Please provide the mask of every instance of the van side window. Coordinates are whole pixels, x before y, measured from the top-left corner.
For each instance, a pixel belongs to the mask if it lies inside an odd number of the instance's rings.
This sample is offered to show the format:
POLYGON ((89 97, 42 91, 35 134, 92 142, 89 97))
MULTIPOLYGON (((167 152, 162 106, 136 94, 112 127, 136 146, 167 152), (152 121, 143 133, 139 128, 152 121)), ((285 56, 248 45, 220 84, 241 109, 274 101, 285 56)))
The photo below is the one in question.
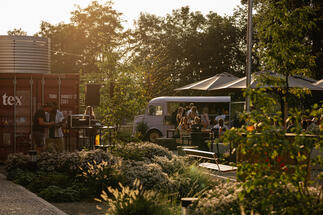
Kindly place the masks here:
POLYGON ((162 106, 158 105, 150 105, 148 108, 148 114, 152 116, 161 116, 163 113, 162 106))

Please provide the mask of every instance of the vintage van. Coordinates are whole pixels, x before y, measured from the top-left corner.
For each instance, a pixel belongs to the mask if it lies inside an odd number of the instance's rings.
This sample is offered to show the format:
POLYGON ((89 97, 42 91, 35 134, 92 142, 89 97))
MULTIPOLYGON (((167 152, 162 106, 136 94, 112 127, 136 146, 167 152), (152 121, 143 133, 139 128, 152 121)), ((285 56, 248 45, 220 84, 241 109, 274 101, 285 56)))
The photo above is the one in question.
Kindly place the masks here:
POLYGON ((139 115, 134 118, 133 134, 135 134, 137 130, 136 128, 139 123, 145 123, 148 127, 146 134, 145 134, 149 141, 154 142, 156 138, 165 137, 168 129, 174 129, 176 125, 176 115, 178 107, 186 107, 192 102, 197 108, 200 115, 204 108, 208 108, 208 114, 211 121, 217 116, 221 114, 225 114, 226 121, 230 127, 230 123, 231 101, 231 96, 166 96, 164 97, 158 97, 151 100, 147 106, 143 115, 139 115))

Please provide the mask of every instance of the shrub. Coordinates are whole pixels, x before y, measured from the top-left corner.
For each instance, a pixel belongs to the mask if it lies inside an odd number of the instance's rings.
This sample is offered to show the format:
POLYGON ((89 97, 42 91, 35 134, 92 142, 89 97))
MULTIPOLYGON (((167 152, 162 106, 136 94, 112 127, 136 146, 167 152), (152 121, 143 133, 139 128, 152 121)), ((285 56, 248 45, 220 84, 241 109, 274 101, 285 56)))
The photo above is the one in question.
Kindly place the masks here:
POLYGON ((8 173, 9 173, 14 170, 18 169, 22 170, 26 170, 29 169, 30 164, 31 160, 31 158, 29 155, 21 154, 23 153, 18 153, 16 154, 10 154, 6 162, 6 169, 8 173))
POLYGON ((24 171, 20 169, 17 169, 14 171, 9 172, 11 173, 10 177, 8 174, 8 179, 10 178, 12 180, 16 183, 22 185, 22 186, 26 186, 28 185, 36 179, 36 175, 33 173, 29 171, 24 171))
MULTIPOLYGON (((107 214, 116 215, 152 215, 174 215, 179 214, 180 211, 176 208, 172 207, 168 200, 159 194, 153 191, 145 190, 137 178, 133 183, 132 188, 123 186, 121 183, 119 184, 120 190, 110 187, 108 188, 109 194, 112 194, 112 198, 109 198, 109 195, 104 191, 101 196, 104 203, 108 204, 109 210, 108 208, 107 214)), ((102 200, 97 200, 101 202, 102 200)))
POLYGON ((136 128, 137 136, 139 139, 144 140, 146 137, 147 132, 149 128, 147 124, 145 122, 141 121, 142 122, 138 122, 136 125, 136 128))
POLYGON ((127 132, 118 132, 116 137, 117 141, 119 141, 123 143, 138 142, 142 141, 138 138, 127 132))
POLYGON ((43 190, 38 195, 48 201, 53 202, 72 202, 80 200, 80 193, 77 191, 71 188, 69 188, 63 189, 57 186, 54 186, 52 185, 43 190))
POLYGON ((185 164, 183 157, 173 156, 172 159, 168 159, 167 157, 163 156, 155 156, 152 161, 152 162, 156 163, 161 167, 163 172, 167 173, 168 175, 172 175, 176 173, 180 173, 183 172, 186 167, 185 164))
POLYGON ((240 190, 237 183, 229 182, 222 181, 211 189, 204 192, 202 196, 195 205, 192 206, 192 215, 204 215, 237 214, 241 214, 240 205, 238 194, 240 190))
POLYGON ((118 145, 114 153, 118 156, 119 156, 126 160, 144 161, 148 161, 152 162, 153 158, 156 156, 166 156, 169 160, 170 158, 171 160, 174 155, 174 154, 165 148, 161 146, 152 143, 146 142, 142 142, 144 143, 131 143, 124 145, 118 145))
POLYGON ((121 183, 131 186, 136 179, 138 178, 141 182, 145 190, 160 190, 163 192, 170 190, 173 183, 166 173, 163 172, 161 167, 157 164, 153 163, 149 163, 141 161, 123 161, 121 167, 120 172, 121 178, 119 179, 123 182, 121 183))
POLYGON ((196 196, 197 194, 202 192, 210 188, 219 182, 217 182, 217 181, 205 172, 201 170, 198 166, 197 166, 193 164, 192 165, 186 166, 186 167, 183 172, 174 176, 173 179, 176 183, 176 190, 178 193, 179 199, 183 197, 187 197, 196 196))
POLYGON ((118 172, 118 167, 117 165, 107 161, 101 161, 100 163, 96 163, 96 161, 93 161, 93 164, 89 163, 88 164, 86 170, 83 170, 82 175, 83 180, 87 186, 91 187, 92 192, 91 193, 95 195, 99 195, 102 192, 103 188, 108 186, 118 184, 114 182, 114 178, 118 178, 117 174, 118 172))

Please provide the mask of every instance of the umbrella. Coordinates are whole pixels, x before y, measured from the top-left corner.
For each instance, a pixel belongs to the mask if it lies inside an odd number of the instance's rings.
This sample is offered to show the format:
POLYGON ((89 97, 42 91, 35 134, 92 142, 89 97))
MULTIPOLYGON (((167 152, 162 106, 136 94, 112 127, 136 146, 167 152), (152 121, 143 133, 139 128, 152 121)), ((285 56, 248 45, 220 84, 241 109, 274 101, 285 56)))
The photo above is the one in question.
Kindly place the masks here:
POLYGON ((318 81, 313 84, 314 85, 318 87, 322 88, 323 91, 323 79, 322 79, 318 81))
MULTIPOLYGON (((282 81, 286 78, 281 74, 276 73, 269 71, 263 71, 265 72, 260 72, 252 74, 250 86, 252 88, 259 88, 278 87, 279 85, 273 83, 273 85, 267 84, 262 84, 262 81, 264 77, 268 77, 269 79, 267 80, 275 80, 282 81)), ((288 79, 288 86, 292 88, 305 88, 311 90, 323 90, 323 88, 317 87, 319 86, 314 86, 309 79, 303 78, 300 76, 289 76, 288 79)), ((210 89, 210 90, 231 89, 242 89, 246 88, 246 77, 241 78, 222 85, 215 88, 210 89)))
POLYGON ((217 86, 221 86, 229 82, 236 80, 240 79, 239 78, 235 76, 225 72, 223 72, 212 77, 187 85, 184 86, 176 89, 174 89, 178 91, 181 90, 187 90, 191 89, 196 90, 208 90, 216 88, 217 86))

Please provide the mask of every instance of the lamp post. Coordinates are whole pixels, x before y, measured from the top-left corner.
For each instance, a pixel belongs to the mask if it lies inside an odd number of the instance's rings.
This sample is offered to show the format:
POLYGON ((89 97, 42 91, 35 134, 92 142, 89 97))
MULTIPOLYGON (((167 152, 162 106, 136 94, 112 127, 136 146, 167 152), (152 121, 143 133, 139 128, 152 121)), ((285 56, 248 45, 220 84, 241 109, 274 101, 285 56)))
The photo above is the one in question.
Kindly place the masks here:
MULTIPOLYGON (((249 89, 251 81, 251 71, 252 53, 252 10, 253 0, 248 0, 248 14, 247 33, 247 57, 246 61, 247 65, 246 78, 246 85, 247 89, 249 89)), ((249 95, 247 95, 246 100, 246 111, 249 112, 250 112, 250 99, 249 95)))

